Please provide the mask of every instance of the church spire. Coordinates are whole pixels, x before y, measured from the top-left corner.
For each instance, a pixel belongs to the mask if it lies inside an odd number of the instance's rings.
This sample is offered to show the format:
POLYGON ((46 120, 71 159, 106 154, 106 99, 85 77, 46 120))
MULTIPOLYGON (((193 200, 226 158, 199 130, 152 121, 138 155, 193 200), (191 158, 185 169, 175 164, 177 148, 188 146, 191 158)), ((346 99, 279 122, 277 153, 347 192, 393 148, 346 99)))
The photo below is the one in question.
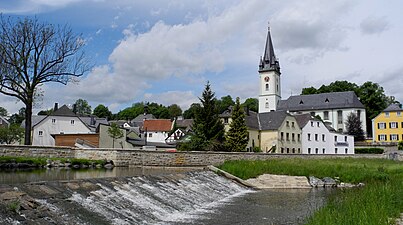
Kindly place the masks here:
POLYGON ((259 71, 266 71, 273 70, 278 72, 279 74, 280 72, 280 68, 278 59, 275 56, 274 49, 271 37, 270 29, 270 25, 269 24, 268 29, 266 44, 265 49, 264 55, 262 60, 262 57, 259 64, 259 71))

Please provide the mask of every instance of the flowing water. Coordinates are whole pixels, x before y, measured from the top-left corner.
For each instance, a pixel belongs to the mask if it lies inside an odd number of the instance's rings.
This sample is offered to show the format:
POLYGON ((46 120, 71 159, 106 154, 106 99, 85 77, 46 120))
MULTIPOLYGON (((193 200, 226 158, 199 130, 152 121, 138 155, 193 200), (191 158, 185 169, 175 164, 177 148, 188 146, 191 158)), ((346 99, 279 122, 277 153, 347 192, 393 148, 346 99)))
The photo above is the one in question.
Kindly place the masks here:
POLYGON ((123 177, 116 177, 63 181, 50 181, 46 182, 0 185, 0 190, 16 190, 24 192, 33 199, 32 205, 36 205, 32 210, 19 212, 24 216, 15 216, 0 210, 0 224, 133 224, 171 224, 175 225, 192 224, 301 224, 306 217, 319 207, 323 205, 329 193, 324 190, 288 190, 254 191, 209 171, 194 171, 183 173, 172 173, 123 177))

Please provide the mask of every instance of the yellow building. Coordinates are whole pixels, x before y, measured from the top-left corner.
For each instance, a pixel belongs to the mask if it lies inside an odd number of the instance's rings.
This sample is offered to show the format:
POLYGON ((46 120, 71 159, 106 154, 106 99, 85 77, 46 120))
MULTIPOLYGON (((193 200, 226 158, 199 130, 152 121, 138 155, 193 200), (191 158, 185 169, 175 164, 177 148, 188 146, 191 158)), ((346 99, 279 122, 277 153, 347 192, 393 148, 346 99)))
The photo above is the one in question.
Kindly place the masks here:
POLYGON ((403 109, 397 104, 391 104, 377 116, 372 120, 373 136, 373 142, 398 142, 403 140, 403 109))

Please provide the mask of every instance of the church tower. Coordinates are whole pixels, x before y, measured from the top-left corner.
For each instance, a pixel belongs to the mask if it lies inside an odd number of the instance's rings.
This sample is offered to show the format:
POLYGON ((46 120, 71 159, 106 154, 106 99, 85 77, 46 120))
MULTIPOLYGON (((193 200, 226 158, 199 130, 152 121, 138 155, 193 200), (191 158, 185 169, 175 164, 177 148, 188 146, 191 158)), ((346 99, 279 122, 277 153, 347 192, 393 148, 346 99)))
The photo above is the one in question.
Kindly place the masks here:
POLYGON ((270 31, 270 25, 268 29, 266 44, 263 58, 261 57, 259 65, 259 75, 260 79, 259 94, 259 113, 274 111, 277 109, 278 104, 281 99, 280 70, 279 62, 275 55, 272 41, 270 31))

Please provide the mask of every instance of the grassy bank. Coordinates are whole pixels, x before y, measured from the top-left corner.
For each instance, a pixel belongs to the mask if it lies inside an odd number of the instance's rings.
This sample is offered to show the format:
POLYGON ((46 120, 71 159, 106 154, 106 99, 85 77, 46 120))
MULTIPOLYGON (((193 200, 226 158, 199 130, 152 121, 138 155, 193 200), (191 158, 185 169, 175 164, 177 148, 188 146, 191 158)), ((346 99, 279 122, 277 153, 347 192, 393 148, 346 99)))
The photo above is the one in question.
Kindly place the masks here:
POLYGON ((310 159, 277 159, 265 161, 229 161, 220 166, 220 168, 241 178, 246 179, 258 176, 265 173, 291 175, 325 177, 339 177, 342 182, 346 182, 357 183, 362 182, 366 184, 365 188, 340 190, 339 193, 331 198, 326 206, 315 213, 306 223, 311 224, 392 224, 389 218, 398 217, 400 212, 403 212, 403 163, 388 160, 374 159, 357 159, 348 158, 344 159, 322 159, 318 160, 310 159))
POLYGON ((61 163, 71 163, 71 165, 86 165, 99 164, 102 166, 104 166, 106 162, 105 160, 97 160, 79 159, 73 158, 69 159, 63 158, 46 158, 26 157, 19 157, 5 156, 1 156, 0 159, 0 164, 13 163, 19 163, 28 164, 32 166, 33 167, 43 167, 47 165, 47 160, 50 160, 54 162, 57 161, 61 163))

